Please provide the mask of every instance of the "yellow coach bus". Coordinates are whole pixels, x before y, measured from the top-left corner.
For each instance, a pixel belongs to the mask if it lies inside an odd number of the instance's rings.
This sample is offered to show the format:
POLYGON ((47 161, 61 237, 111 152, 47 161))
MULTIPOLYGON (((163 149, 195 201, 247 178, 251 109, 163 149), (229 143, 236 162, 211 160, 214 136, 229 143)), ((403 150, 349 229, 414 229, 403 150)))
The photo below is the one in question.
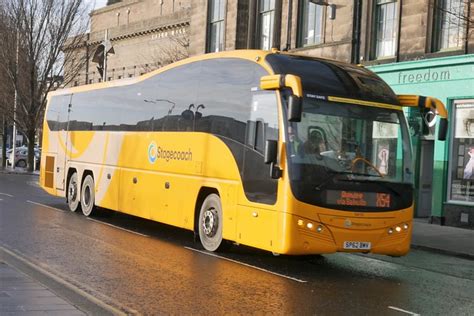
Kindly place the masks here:
POLYGON ((274 51, 244 50, 203 55, 178 62, 141 77, 60 90, 50 94, 44 122, 40 184, 50 194, 65 197, 71 211, 81 210, 85 216, 92 216, 98 206, 191 230, 198 234, 205 250, 215 251, 232 242, 267 250, 277 254, 315 254, 340 252, 369 252, 397 256, 407 254, 410 245, 413 211, 413 169, 409 133, 403 111, 403 106, 418 106, 440 116, 440 139, 446 136, 447 114, 443 104, 436 99, 414 96, 398 96, 377 76, 363 67, 322 59, 298 56, 274 51))

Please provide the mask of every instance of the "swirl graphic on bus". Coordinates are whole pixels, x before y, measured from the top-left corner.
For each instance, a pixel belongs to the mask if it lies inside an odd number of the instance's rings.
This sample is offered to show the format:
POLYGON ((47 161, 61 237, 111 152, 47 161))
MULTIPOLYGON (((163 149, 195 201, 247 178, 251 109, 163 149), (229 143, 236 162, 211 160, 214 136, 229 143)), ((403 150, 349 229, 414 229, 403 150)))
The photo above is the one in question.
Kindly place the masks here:
POLYGON ((153 141, 149 144, 148 149, 148 159, 151 164, 153 164, 156 162, 157 156, 157 146, 155 142, 153 141))

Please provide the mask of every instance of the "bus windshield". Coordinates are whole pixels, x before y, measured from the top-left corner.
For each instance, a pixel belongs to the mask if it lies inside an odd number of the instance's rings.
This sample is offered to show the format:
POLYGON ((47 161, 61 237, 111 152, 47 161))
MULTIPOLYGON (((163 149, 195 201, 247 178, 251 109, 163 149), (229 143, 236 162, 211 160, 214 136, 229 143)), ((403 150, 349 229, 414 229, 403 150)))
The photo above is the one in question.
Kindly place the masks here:
MULTIPOLYGON (((287 147, 290 178, 295 196, 305 202, 321 204, 337 204, 332 196, 341 190, 347 190, 361 192, 383 192, 394 196, 393 200, 403 200, 403 195, 411 190, 412 174, 411 148, 405 119, 402 111, 394 107, 381 107, 333 102, 306 97, 303 101, 303 112, 301 122, 288 124, 287 133, 287 147)), ((411 202, 407 200, 403 202, 392 203, 384 209, 394 209, 396 203, 400 207, 411 202)), ((367 206, 377 209, 376 204, 367 202, 367 206)), ((344 208, 363 205, 350 205, 344 204, 344 208)))

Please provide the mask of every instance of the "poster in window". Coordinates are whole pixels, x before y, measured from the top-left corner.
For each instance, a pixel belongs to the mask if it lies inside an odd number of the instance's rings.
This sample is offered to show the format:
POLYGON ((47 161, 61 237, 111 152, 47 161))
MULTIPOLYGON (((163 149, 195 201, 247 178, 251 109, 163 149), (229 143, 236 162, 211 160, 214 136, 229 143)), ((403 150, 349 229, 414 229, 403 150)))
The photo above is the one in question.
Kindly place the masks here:
POLYGON ((454 136, 452 146, 450 166, 451 170, 450 199, 455 201, 470 202, 474 203, 474 101, 470 100, 465 100, 455 104, 454 109, 453 121, 454 129, 454 136))

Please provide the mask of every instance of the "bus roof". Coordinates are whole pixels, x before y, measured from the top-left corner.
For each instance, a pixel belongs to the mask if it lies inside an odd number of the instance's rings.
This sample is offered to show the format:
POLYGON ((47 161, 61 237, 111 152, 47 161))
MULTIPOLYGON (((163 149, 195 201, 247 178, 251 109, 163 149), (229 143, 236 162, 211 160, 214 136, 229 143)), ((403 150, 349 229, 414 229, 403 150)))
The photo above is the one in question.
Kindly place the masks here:
POLYGON ((388 85, 376 75, 363 67, 327 59, 303 56, 276 51, 252 50, 245 49, 206 54, 195 56, 179 61, 138 77, 111 81, 52 91, 49 96, 75 93, 104 88, 127 85, 139 82, 169 69, 196 61, 219 58, 235 58, 246 59, 257 63, 267 70, 269 74, 293 74, 301 77, 303 88, 306 92, 319 95, 340 97, 399 105, 397 97, 388 85))
POLYGON ((309 93, 324 96, 334 96, 367 101, 399 105, 398 98, 391 88, 381 79, 375 74, 364 67, 336 61, 326 59, 281 53, 267 55, 265 60, 269 63, 275 74, 291 74, 300 76, 305 93, 309 93))

